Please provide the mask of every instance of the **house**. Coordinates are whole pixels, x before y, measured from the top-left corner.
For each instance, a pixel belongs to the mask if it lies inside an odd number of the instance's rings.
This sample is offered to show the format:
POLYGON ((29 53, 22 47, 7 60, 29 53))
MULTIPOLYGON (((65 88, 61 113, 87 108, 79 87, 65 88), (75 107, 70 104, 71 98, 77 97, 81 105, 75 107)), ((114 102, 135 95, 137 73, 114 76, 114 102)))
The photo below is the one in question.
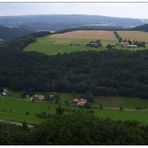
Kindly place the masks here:
POLYGON ((123 41, 120 43, 122 47, 127 47, 129 44, 129 42, 127 41, 123 41))
POLYGON ((95 40, 97 41, 92 41, 85 46, 94 47, 96 48, 101 46, 101 41, 99 40, 95 40))
POLYGON ((139 46, 135 45, 134 45, 130 44, 132 45, 127 45, 127 47, 132 48, 137 48, 139 46))
POLYGON ((78 105, 83 105, 88 102, 87 101, 87 100, 83 98, 80 98, 78 102, 78 105))
POLYGON ((71 102, 76 105, 77 105, 79 100, 76 98, 71 102))
POLYGON ((7 96, 8 90, 6 89, 2 89, 1 95, 3 96, 7 96))
POLYGON ((87 103, 87 100, 83 98, 78 99, 76 98, 72 101, 73 105, 75 105, 82 106, 87 103))
POLYGON ((39 95, 37 94, 33 96, 29 99, 32 100, 41 101, 45 100, 45 99, 44 95, 39 95))

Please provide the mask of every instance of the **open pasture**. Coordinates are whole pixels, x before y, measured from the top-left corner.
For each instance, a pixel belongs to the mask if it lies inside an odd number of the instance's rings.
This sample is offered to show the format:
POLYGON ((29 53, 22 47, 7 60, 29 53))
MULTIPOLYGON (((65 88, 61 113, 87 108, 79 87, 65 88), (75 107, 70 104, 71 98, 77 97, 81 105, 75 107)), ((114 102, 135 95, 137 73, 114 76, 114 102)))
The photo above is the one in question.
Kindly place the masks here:
POLYGON ((80 39, 78 38, 83 39, 94 39, 107 40, 111 40, 115 41, 116 39, 114 33, 111 31, 101 31, 103 30, 99 31, 93 30, 94 31, 90 30, 82 30, 80 31, 76 31, 68 32, 64 33, 54 34, 49 37, 54 38, 63 38, 68 39, 66 38, 71 39, 80 39))
POLYGON ((135 31, 118 31, 118 33, 122 38, 123 39, 127 39, 128 41, 128 39, 132 40, 143 41, 148 42, 148 33, 147 32, 135 31))
MULTIPOLYGON (((96 109, 95 108, 94 113, 97 117, 104 118, 111 118, 115 120, 136 120, 140 122, 148 124, 148 100, 141 99, 139 98, 119 97, 115 96, 116 97, 99 97, 99 96, 94 98, 94 104, 98 106, 101 104, 103 105, 104 109, 96 109), (144 110, 135 110, 135 106, 139 106, 144 107, 144 110), (123 106, 123 111, 120 111, 118 107, 123 106)), ((40 112, 45 112, 51 114, 51 115, 56 113, 56 109, 59 105, 58 104, 50 103, 45 101, 41 102, 36 102, 28 101, 23 99, 22 100, 19 92, 10 92, 9 96, 5 97, 0 96, 0 119, 12 120, 14 121, 23 122, 24 120, 29 123, 39 123, 45 120, 37 117, 36 114, 40 112), (28 112, 30 114, 25 114, 28 112)), ((73 109, 86 112, 89 110, 83 108, 74 106, 67 105, 66 106, 65 101, 71 102, 75 95, 78 96, 79 98, 80 94, 76 94, 74 95, 69 93, 58 93, 60 96, 60 102, 65 111, 64 114, 68 114, 72 112, 73 109)))

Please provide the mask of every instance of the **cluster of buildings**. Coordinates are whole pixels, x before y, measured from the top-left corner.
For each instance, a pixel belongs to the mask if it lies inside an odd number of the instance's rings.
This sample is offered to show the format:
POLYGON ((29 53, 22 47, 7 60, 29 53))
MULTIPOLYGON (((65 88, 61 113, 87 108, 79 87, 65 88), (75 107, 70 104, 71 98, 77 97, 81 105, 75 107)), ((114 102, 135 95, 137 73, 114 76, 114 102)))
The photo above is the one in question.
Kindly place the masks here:
POLYGON ((137 48, 138 46, 133 44, 129 44, 129 42, 127 41, 121 41, 121 43, 120 43, 122 47, 137 48))
POLYGON ((44 101, 45 100, 45 96, 43 95, 36 94, 30 97, 29 95, 26 95, 26 99, 27 97, 30 101, 34 101, 32 100, 37 101, 44 101))
POLYGON ((76 98, 74 100, 73 98, 72 104, 75 105, 79 106, 83 106, 87 103, 87 99, 81 98, 80 99, 76 98))
POLYGON ((91 47, 95 47, 96 48, 101 47, 101 40, 95 40, 97 41, 92 41, 85 46, 91 47))

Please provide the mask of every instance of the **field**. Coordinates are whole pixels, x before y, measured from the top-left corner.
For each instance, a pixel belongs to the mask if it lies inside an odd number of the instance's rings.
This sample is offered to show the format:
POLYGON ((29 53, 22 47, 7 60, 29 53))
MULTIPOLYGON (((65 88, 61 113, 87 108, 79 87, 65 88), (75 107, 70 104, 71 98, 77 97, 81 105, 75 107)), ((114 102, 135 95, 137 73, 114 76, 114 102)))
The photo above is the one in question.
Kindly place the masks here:
POLYGON ((85 31, 87 30, 83 31, 83 30, 81 31, 75 31, 69 32, 58 34, 54 34, 49 37, 54 38, 60 38, 64 39, 62 38, 68 39, 66 38, 71 39, 76 39, 80 38, 81 40, 81 38, 86 39, 97 39, 104 40, 108 40, 112 41, 111 40, 115 41, 116 39, 116 38, 113 32, 111 31, 89 31, 91 30, 85 31))
POLYGON ((118 33, 123 39, 127 39, 128 41, 128 39, 132 40, 143 41, 148 42, 148 33, 147 32, 133 31, 118 31, 118 33))
POLYGON ((99 51, 107 49, 105 48, 107 44, 116 44, 117 42, 113 33, 114 32, 108 31, 72 31, 74 32, 70 32, 58 34, 54 34, 49 36, 38 38, 37 41, 27 46, 24 50, 25 51, 35 51, 43 53, 49 55, 55 55, 59 53, 63 54, 64 53, 69 53, 79 51, 88 51, 90 50, 99 51), (90 41, 94 41, 97 39, 101 39, 102 47, 98 48, 96 48, 86 47, 86 43, 87 45, 90 41), (70 45, 73 44, 73 46, 70 45), (79 45, 79 46, 77 45, 78 43, 79 45))
MULTIPOLYGON (((138 98, 115 97, 95 97, 95 105, 103 104, 104 108, 105 109, 95 109, 94 112, 95 115, 101 118, 111 118, 115 120, 121 119, 122 120, 136 120, 143 123, 148 124, 148 100, 146 100, 138 98), (143 110, 138 110, 140 111, 133 109, 137 106, 145 107, 145 109, 143 110), (123 111, 120 111, 119 108, 122 104, 123 108, 123 111)), ((18 91, 17 93, 11 92, 9 96, 5 97, 0 96, 0 118, 3 119, 21 122, 25 120, 28 123, 39 123, 45 120, 43 119, 39 118, 35 115, 40 112, 44 112, 52 114, 56 114, 56 107, 58 107, 58 104, 50 103, 45 101, 41 102, 35 102, 27 101, 21 98, 20 95, 21 95, 18 91), (29 115, 25 113, 29 111, 29 115)), ((65 110, 65 114, 69 114, 73 109, 82 111, 86 112, 89 110, 78 107, 73 106, 65 105, 66 100, 70 102, 73 98, 72 94, 63 93, 59 93, 61 98, 60 102, 65 110)))
POLYGON ((114 41, 105 41, 107 40, 102 41, 103 47, 97 48, 86 47, 85 45, 91 41, 93 40, 91 39, 72 39, 58 38, 44 37, 36 39, 38 41, 27 46, 24 50, 25 51, 35 51, 43 53, 49 55, 55 55, 59 53, 63 54, 64 53, 68 53, 82 51, 90 51, 88 50, 98 51, 105 50, 105 46, 109 43, 114 44, 118 42, 114 41), (69 44, 80 44, 80 46, 74 45, 76 46, 72 46, 69 44))
MULTIPOLYGON (((49 36, 37 38, 37 41, 31 44, 24 48, 24 51, 30 52, 33 51, 39 52, 48 55, 55 55, 61 53, 61 54, 66 53, 76 52, 87 51, 99 51, 106 50, 106 46, 109 44, 114 45, 116 45, 116 48, 122 50, 131 50, 133 51, 138 50, 142 50, 147 48, 125 48, 121 47, 114 35, 115 34, 111 31, 73 31, 71 32, 57 34, 53 34, 49 36), (90 47, 86 47, 86 43, 87 45, 90 41, 94 41, 98 39, 102 39, 101 40, 102 47, 96 48, 90 47)), ((141 32, 137 31, 118 31, 118 32, 123 38, 130 39, 134 39, 140 41, 148 41, 148 33, 141 32)))

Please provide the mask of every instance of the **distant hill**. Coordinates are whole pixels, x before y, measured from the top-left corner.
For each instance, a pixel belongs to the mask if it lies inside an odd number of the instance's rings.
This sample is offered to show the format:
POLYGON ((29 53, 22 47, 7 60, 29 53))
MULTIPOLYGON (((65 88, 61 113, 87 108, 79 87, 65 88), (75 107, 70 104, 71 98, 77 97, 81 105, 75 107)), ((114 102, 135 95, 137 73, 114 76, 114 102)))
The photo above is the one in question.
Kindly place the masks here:
POLYGON ((61 33, 73 31, 78 30, 127 30, 130 28, 125 28, 121 26, 82 26, 78 27, 72 27, 60 30, 55 32, 56 33, 61 33))
POLYGON ((99 25, 104 26, 115 26, 130 27, 142 25, 148 20, 135 19, 129 18, 107 17, 108 16, 91 15, 26 15, 23 16, 6 16, 0 17, 0 24, 10 26, 18 26, 23 25, 27 26, 33 30, 37 31, 38 30, 50 30, 55 31, 68 28, 70 27, 87 26, 95 26, 99 25))
POLYGON ((6 41, 17 38, 18 37, 20 37, 28 34, 32 32, 32 31, 24 26, 16 27, 6 27, 2 25, 0 25, 0 39, 6 41))
POLYGON ((145 25, 141 25, 133 28, 131 30, 139 31, 143 31, 148 32, 148 24, 143 24, 145 25))

